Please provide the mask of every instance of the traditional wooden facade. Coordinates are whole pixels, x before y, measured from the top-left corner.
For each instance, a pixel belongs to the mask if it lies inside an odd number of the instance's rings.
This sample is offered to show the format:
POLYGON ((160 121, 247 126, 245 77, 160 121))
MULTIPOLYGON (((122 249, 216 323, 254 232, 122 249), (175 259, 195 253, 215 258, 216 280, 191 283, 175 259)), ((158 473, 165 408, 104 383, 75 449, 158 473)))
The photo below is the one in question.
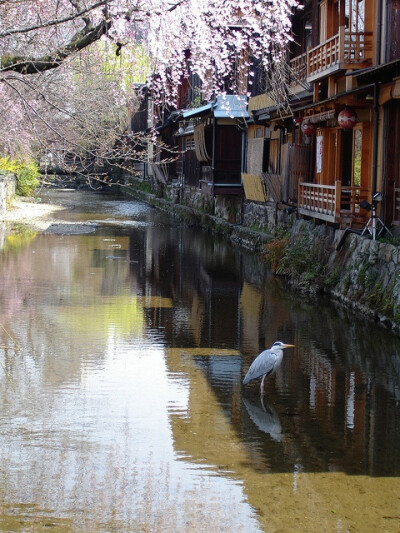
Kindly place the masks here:
POLYGON ((390 156, 398 150, 400 135, 398 103, 400 83, 397 79, 400 55, 399 38, 399 0, 393 0, 387 3, 376 0, 321 0, 311 0, 293 16, 293 42, 290 50, 289 109, 280 102, 268 102, 265 96, 250 98, 249 107, 255 122, 249 127, 248 148, 251 155, 256 137, 262 134, 265 140, 260 154, 263 169, 256 167, 252 154, 246 170, 251 174, 256 173, 266 185, 269 199, 296 207, 299 214, 337 224, 342 227, 365 224, 371 214, 362 207, 364 199, 371 204, 373 194, 378 190, 384 194, 380 210, 387 224, 400 223, 400 164, 390 156))
MULTIPOLYGON (((379 215, 387 226, 400 225, 400 159, 393 156, 400 148, 400 0, 306 0, 304 7, 293 14, 293 40, 288 51, 287 72, 287 86, 281 88, 282 96, 268 88, 268 79, 261 68, 257 68, 247 108, 245 97, 234 95, 216 97, 213 101, 204 104, 198 79, 183 83, 179 90, 178 111, 163 113, 158 130, 163 141, 175 145, 178 156, 173 163, 164 164, 154 148, 150 146, 147 173, 164 184, 177 182, 182 190, 189 190, 184 200, 199 193, 208 197, 216 215, 215 205, 223 199, 227 205, 226 211, 242 210, 242 194, 245 200, 297 211, 299 215, 334 224, 339 227, 363 227, 370 220, 371 212, 362 207, 371 203, 376 192, 381 191, 383 200, 379 204, 379 215)), ((237 83, 244 95, 248 90, 246 78, 237 83)), ((240 213, 233 218, 238 222, 241 218, 240 213)))
MULTIPOLYGON (((185 136, 186 149, 191 141, 196 157, 195 174, 198 178, 198 185, 201 190, 214 195, 242 195, 241 175, 242 165, 243 128, 240 128, 240 123, 249 118, 247 107, 247 100, 244 96, 224 95, 203 106, 182 112, 182 120, 188 125, 181 134, 185 136), (186 128, 190 128, 188 136, 186 128)), ((187 177, 193 181, 193 176, 188 175, 187 177)))
POLYGON ((235 222, 239 222, 243 190, 241 176, 245 142, 245 127, 249 114, 247 108, 247 96, 223 94, 208 102, 203 104, 199 79, 193 75, 190 80, 183 80, 179 88, 178 101, 178 109, 155 109, 151 99, 147 98, 148 127, 157 133, 157 138, 147 146, 148 161, 145 166, 144 177, 150 180, 155 188, 164 189, 169 186, 180 190, 179 197, 192 206, 206 208, 217 215, 235 222), (154 124, 154 116, 158 116, 158 123, 154 124))

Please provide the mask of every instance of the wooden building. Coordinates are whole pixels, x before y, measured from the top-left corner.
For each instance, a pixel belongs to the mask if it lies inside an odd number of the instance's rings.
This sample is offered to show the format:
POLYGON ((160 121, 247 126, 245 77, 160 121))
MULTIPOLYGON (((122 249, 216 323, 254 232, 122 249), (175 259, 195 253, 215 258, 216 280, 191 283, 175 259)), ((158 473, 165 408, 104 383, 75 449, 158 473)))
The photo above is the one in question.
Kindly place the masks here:
POLYGON ((398 150, 400 131, 398 100, 400 96, 399 63, 399 1, 395 0, 386 3, 380 0, 356 0, 349 2, 342 0, 311 0, 293 16, 293 41, 290 48, 288 94, 285 102, 274 101, 271 93, 250 98, 249 107, 254 120, 248 131, 248 174, 258 176, 267 189, 267 200, 294 206, 300 215, 336 224, 341 227, 363 225, 371 215, 362 206, 372 202, 373 195, 378 190, 383 193, 383 200, 379 207, 386 224, 400 223, 400 176, 398 159, 391 156, 398 150), (257 164, 254 159, 255 145, 262 162, 257 164))
POLYGON ((400 160, 398 156, 400 138, 400 0, 306 0, 304 7, 293 13, 293 37, 284 69, 287 83, 278 90, 272 90, 268 77, 256 63, 251 67, 256 73, 251 87, 246 87, 248 76, 236 84, 243 95, 251 91, 251 98, 238 95, 217 96, 212 102, 203 102, 199 79, 185 80, 179 90, 178 110, 159 110, 159 137, 166 144, 172 144, 177 153, 173 162, 164 164, 157 148, 150 146, 146 176, 152 176, 164 185, 178 183, 186 204, 198 207, 193 199, 201 197, 199 204, 218 215, 238 223, 242 220, 242 207, 254 201, 262 207, 296 211, 302 216, 344 227, 362 228, 370 220, 371 212, 363 207, 372 203, 376 192, 383 193, 377 211, 387 226, 400 225, 400 160))
POLYGON ((199 166, 199 185, 200 189, 219 194, 236 195, 241 193, 241 171, 242 133, 237 122, 248 117, 246 97, 226 95, 219 96, 216 100, 198 108, 187 110, 182 113, 183 120, 190 120, 193 126, 193 144, 199 166))

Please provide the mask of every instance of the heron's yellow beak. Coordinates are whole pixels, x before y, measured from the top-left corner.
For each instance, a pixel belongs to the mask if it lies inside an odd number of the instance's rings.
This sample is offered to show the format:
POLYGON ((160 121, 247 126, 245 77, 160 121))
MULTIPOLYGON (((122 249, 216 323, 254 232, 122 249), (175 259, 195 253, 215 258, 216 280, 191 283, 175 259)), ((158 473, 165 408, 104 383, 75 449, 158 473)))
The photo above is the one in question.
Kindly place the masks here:
POLYGON ((296 346, 292 344, 284 344, 283 348, 294 347, 296 346))

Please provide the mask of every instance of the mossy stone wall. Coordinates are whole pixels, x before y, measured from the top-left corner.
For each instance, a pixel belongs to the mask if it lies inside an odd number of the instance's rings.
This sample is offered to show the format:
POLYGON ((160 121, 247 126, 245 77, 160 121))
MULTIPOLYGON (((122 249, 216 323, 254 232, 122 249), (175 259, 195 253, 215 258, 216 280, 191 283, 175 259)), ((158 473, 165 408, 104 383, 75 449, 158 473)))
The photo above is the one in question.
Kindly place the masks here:
MULTIPOLYGON (((309 265, 314 264, 316 276, 310 279, 309 288, 329 293, 332 297, 350 307, 358 310, 400 331, 400 248, 389 243, 374 241, 367 237, 353 233, 349 233, 342 244, 343 230, 338 230, 326 225, 316 225, 312 222, 298 219, 292 227, 288 246, 292 251, 303 243, 303 257, 309 257, 309 265)), ((303 273, 293 271, 290 276, 293 284, 302 279, 303 273)), ((299 270, 304 267, 299 260, 299 270)))

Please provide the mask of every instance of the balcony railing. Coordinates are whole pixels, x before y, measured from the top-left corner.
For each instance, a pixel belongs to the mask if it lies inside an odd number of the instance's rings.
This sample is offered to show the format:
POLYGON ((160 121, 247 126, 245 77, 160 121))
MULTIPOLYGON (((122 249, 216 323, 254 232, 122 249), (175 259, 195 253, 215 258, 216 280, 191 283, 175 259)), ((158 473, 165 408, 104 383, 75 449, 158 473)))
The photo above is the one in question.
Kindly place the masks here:
POLYGON ((336 65, 339 63, 340 54, 339 41, 339 34, 338 34, 314 48, 308 50, 307 55, 307 63, 308 67, 307 76, 309 77, 319 73, 336 65))
POLYGON ((307 74, 307 53, 304 53, 294 58, 290 62, 290 85, 295 86, 306 82, 307 74))
POLYGON ((368 200, 369 196, 369 190, 356 186, 343 186, 341 181, 336 181, 334 185, 327 185, 311 183, 305 183, 300 180, 298 191, 298 212, 302 214, 331 222, 340 222, 346 220, 364 219, 365 215, 360 208, 360 203, 364 200, 368 200))
POLYGON ((372 32, 353 32, 346 30, 344 26, 341 26, 337 35, 332 37, 323 43, 307 51, 307 78, 313 78, 329 69, 338 68, 352 68, 364 64, 372 59, 373 47, 373 36, 372 32))

